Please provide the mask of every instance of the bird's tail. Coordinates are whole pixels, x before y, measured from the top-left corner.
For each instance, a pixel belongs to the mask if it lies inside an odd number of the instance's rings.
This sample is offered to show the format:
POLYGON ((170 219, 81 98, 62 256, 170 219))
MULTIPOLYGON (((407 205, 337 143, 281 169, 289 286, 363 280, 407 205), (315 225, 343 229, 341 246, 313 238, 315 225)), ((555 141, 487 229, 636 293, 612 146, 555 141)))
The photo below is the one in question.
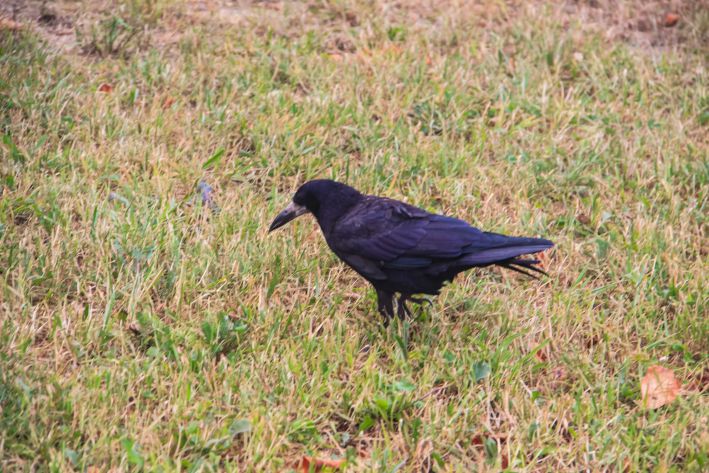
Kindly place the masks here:
POLYGON ((516 271, 531 277, 536 277, 526 270, 541 274, 546 274, 543 269, 537 267, 541 260, 520 258, 520 256, 539 253, 554 246, 553 242, 545 239, 517 237, 512 237, 491 233, 486 233, 488 239, 484 244, 474 248, 460 261, 469 266, 488 266, 493 264, 516 271))
POLYGON ((541 261, 537 259, 528 259, 514 258, 504 262, 497 263, 497 265, 517 272, 537 280, 537 276, 525 270, 525 269, 544 275, 548 275, 545 271, 539 267, 535 266, 541 263, 541 261))

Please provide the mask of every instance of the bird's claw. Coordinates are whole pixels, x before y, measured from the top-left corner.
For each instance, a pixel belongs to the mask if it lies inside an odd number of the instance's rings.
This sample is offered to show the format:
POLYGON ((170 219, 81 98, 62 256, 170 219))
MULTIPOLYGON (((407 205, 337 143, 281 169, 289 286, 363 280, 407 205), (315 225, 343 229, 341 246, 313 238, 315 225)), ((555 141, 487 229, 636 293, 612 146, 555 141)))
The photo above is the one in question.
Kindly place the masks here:
POLYGON ((433 302, 430 299, 426 298, 409 298, 410 301, 420 305, 426 303, 431 307, 433 306, 433 302))

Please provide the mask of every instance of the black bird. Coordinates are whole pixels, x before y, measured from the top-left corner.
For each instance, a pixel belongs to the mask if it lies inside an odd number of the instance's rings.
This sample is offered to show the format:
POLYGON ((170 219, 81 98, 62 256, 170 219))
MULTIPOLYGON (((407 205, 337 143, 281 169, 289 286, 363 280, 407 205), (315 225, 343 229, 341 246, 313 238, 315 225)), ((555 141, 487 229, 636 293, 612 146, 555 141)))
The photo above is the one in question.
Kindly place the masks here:
POLYGON ((534 277, 524 269, 546 274, 536 266, 540 260, 518 258, 523 255, 538 253, 552 247, 553 243, 546 239, 514 237, 482 231, 461 220, 432 213, 396 200, 363 194, 350 186, 331 180, 312 180, 302 185, 295 194, 290 205, 276 217, 269 228, 269 232, 310 211, 315 217, 329 246, 335 254, 374 286, 378 297, 378 309, 387 323, 394 316, 393 296, 398 292, 397 315, 402 319, 410 313, 405 301, 420 303, 428 301, 411 297, 420 294, 437 295, 444 284, 451 281, 457 274, 470 268, 497 265, 534 277))

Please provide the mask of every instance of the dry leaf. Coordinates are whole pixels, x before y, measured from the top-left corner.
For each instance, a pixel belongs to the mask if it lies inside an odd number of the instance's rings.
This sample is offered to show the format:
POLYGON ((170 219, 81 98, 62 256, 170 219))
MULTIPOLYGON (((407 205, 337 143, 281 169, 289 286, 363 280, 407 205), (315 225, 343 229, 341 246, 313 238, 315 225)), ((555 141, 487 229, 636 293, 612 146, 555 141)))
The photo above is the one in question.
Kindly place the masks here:
POLYGON ((304 456, 300 463, 300 468, 303 473, 307 473, 311 471, 311 464, 313 467, 313 471, 318 472, 324 468, 339 469, 344 463, 344 459, 323 459, 314 457, 304 456))
POLYGON ((98 87, 98 91, 104 93, 109 93, 113 91, 113 86, 107 83, 103 83, 98 87))
POLYGON ((663 24, 666 27, 671 27, 675 26, 678 22, 680 18, 678 14, 672 13, 667 13, 665 16, 663 24))
POLYGON ((175 100, 174 98, 168 96, 163 100, 162 107, 164 109, 166 109, 170 107, 174 104, 175 100))
POLYGON ((591 221, 590 217, 586 214, 584 213, 580 213, 576 218, 578 221, 584 225, 588 225, 592 222, 591 221))
POLYGON ((546 362, 548 359, 548 357, 544 350, 540 350, 536 352, 535 353, 535 357, 541 362, 546 362))
POLYGON ((670 370, 661 366, 654 365, 648 368, 646 375, 641 379, 641 397, 643 407, 650 409, 656 409, 672 402, 680 392, 681 386, 680 382, 676 379, 674 373, 670 370))

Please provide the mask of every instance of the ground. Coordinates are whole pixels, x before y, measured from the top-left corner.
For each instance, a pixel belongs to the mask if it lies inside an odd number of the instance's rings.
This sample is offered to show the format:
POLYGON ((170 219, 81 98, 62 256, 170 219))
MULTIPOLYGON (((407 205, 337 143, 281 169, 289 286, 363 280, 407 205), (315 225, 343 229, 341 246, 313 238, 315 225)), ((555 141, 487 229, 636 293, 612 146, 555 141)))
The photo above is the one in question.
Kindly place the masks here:
POLYGON ((171 2, 160 0, 24 2, 8 0, 0 10, 0 471, 289 471, 305 457, 346 460, 345 471, 706 471, 709 466, 707 231, 709 108, 706 67, 709 15, 706 2, 504 1, 171 2), (368 193, 384 195, 467 220, 486 230, 552 239, 558 245, 544 257, 549 277, 531 281, 500 270, 474 270, 459 278, 411 320, 382 328, 373 291, 329 252, 314 221, 306 217, 270 235, 267 226, 300 183, 315 176, 341 179, 368 193), (674 402, 652 410, 641 402, 640 380, 653 364, 672 370, 683 386, 674 402))

